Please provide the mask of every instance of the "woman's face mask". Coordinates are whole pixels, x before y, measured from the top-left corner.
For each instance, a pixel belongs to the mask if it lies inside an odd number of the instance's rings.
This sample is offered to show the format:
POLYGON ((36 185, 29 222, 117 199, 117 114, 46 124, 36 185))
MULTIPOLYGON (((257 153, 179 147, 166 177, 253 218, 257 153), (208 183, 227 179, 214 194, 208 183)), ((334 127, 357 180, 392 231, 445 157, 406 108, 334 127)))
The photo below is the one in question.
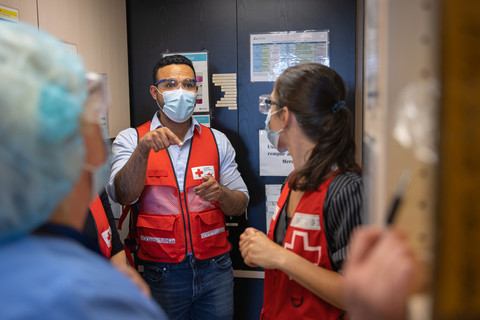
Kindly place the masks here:
POLYGON ((159 91, 157 87, 156 89, 159 93, 163 95, 164 104, 163 108, 159 105, 157 100, 157 104, 161 111, 171 120, 178 123, 182 123, 188 120, 192 115, 194 111, 196 100, 196 92, 189 91, 181 89, 163 92, 159 91))
POLYGON ((99 195, 103 192, 105 187, 108 182, 110 175, 111 164, 110 162, 111 158, 111 154, 110 149, 104 140, 107 157, 104 163, 97 167, 91 165, 86 163, 84 165, 84 169, 89 172, 90 172, 92 176, 91 197, 90 201, 93 201, 97 195, 99 195))
POLYGON ((271 110, 268 111, 266 120, 265 121, 265 129, 267 133, 267 137, 270 143, 280 152, 285 152, 286 148, 279 148, 278 146, 280 133, 284 130, 282 128, 278 131, 274 131, 270 129, 270 124, 269 126, 270 120, 272 115, 282 111, 282 109, 280 109, 276 111, 272 113, 271 114, 271 110))

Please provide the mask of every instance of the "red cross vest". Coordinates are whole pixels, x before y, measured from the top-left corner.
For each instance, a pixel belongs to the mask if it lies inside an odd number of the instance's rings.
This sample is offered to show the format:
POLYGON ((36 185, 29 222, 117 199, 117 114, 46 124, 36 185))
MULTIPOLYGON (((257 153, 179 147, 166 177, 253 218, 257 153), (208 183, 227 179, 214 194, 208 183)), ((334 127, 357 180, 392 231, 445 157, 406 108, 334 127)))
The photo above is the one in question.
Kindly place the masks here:
MULTIPOLYGON (((294 319, 341 319, 344 312, 319 298, 313 293, 296 282, 290 279, 288 275, 279 270, 265 269, 264 300, 261 319, 289 320, 294 319)), ((283 247, 294 252, 315 264, 324 268, 332 270, 328 253, 326 236, 324 231, 323 214, 323 206, 329 184, 334 177, 330 177, 315 191, 308 191, 304 193, 292 217, 285 236, 283 247)), ((287 183, 284 187, 280 196, 269 228, 268 237, 274 242, 274 232, 278 216, 285 204, 290 190, 287 183)))
MULTIPOLYGON (((219 158, 217 146, 213 132, 207 127, 201 125, 201 133, 195 128, 190 147, 189 155, 184 178, 184 191, 180 193, 174 169, 167 150, 163 149, 158 152, 151 150, 148 161, 145 186, 140 196, 141 206, 137 221, 137 240, 139 244, 138 256, 142 259, 167 263, 179 263, 189 253, 200 259, 207 259, 220 255, 229 251, 231 247, 227 237, 227 231, 225 227, 225 217, 217 202, 208 202, 196 195, 193 189, 202 183, 202 177, 209 175, 219 181, 219 158)), ((139 140, 150 131, 150 121, 137 128, 139 140)))
POLYGON ((92 211, 93 216, 97 229, 99 246, 102 253, 107 259, 110 259, 112 248, 112 233, 108 219, 100 197, 99 198, 98 194, 89 206, 91 213, 92 211))

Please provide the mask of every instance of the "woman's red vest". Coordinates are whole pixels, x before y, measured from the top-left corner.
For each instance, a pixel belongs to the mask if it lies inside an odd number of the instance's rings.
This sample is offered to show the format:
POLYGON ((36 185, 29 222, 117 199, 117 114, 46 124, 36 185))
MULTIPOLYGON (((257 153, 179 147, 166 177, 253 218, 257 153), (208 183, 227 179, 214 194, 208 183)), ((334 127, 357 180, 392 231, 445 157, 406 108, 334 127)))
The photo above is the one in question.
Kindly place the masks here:
POLYGON ((107 259, 110 259, 112 248, 112 233, 108 219, 100 197, 97 195, 90 205, 89 208, 93 215, 94 220, 97 227, 98 237, 99 246, 102 253, 107 259))
MULTIPOLYGON (((141 206, 137 222, 137 237, 140 244, 138 254, 141 259, 169 263, 179 263, 189 253, 200 259, 208 259, 230 251, 230 244, 227 239, 227 231, 225 227, 225 218, 217 202, 208 202, 197 196, 193 189, 203 182, 202 177, 211 176, 219 181, 219 159, 217 145, 212 131, 207 127, 201 125, 201 132, 195 127, 184 178, 184 191, 180 192, 170 157, 166 149, 157 152, 151 151, 148 160, 145 186, 140 197, 141 206)), ((137 128, 139 140, 149 132, 151 121, 137 128)))
MULTIPOLYGON (((279 320, 306 319, 341 319, 344 312, 319 298, 313 293, 300 285, 283 272, 279 270, 267 270, 265 271, 264 292, 264 300, 261 319, 275 319, 279 320)), ((315 191, 308 191, 304 193, 292 217, 285 236, 283 247, 292 251, 315 264, 326 269, 332 270, 328 253, 327 242, 324 230, 323 215, 323 205, 329 185, 333 176, 320 185, 319 189, 315 191)), ((278 216, 285 204, 290 190, 287 183, 284 187, 277 203, 276 209, 271 222, 268 234, 269 239, 274 240, 274 232, 278 216)))

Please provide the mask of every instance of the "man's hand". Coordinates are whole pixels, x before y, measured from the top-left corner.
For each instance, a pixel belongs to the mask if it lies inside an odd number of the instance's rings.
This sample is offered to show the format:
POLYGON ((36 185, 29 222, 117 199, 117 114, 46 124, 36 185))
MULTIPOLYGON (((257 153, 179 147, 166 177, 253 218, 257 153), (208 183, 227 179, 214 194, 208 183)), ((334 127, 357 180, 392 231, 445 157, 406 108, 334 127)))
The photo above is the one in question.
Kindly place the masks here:
POLYGON ((148 285, 139 273, 132 267, 131 266, 124 263, 125 264, 122 264, 114 265, 118 271, 119 271, 137 286, 145 296, 150 297, 151 293, 150 289, 148 285))
POLYGON ((151 149, 152 149, 156 152, 167 148, 171 145, 177 145, 182 146, 183 142, 169 129, 166 127, 162 127, 151 131, 145 134, 140 140, 138 146, 142 153, 148 155, 151 149))
POLYGON ((110 257, 110 261, 113 266, 119 271, 133 282, 142 292, 145 296, 150 297, 151 293, 150 289, 147 283, 143 279, 141 275, 127 262, 126 258, 126 254, 124 250, 123 250, 110 257))
POLYGON ((216 180, 216 179, 211 176, 203 176, 202 179, 203 183, 192 190, 199 196, 206 201, 220 201, 223 195, 225 187, 221 186, 216 180))
POLYGON ((344 288, 345 297, 347 301, 347 311, 356 319, 387 319, 391 320, 398 319, 405 319, 407 297, 411 288, 415 270, 413 254, 407 244, 404 236, 401 232, 391 229, 384 230, 372 227, 362 227, 355 231, 351 239, 350 255, 345 264, 344 269, 345 273, 344 288))
POLYGON ((218 183, 214 177, 210 176, 204 176, 202 179, 203 183, 192 190, 200 197, 204 200, 209 202, 216 201, 221 209, 225 215, 232 216, 241 215, 245 210, 247 205, 248 199, 246 195, 242 192, 237 190, 230 190, 226 187, 218 183))

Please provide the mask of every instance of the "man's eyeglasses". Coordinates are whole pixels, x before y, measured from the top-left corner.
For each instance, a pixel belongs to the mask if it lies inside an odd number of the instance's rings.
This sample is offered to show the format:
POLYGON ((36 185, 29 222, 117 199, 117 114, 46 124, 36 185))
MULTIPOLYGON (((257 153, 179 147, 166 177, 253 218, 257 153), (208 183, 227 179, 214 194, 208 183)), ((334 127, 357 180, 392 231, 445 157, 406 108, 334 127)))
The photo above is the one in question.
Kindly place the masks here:
POLYGON ((156 86, 158 85, 160 90, 164 91, 175 90, 179 88, 180 86, 185 90, 192 91, 196 90, 197 82, 195 79, 186 79, 180 82, 178 80, 174 79, 162 79, 153 84, 156 86))
POLYGON ((259 111, 263 114, 268 114, 268 112, 271 108, 272 105, 275 105, 279 106, 279 104, 277 101, 271 100, 270 95, 266 94, 259 96, 259 111))

